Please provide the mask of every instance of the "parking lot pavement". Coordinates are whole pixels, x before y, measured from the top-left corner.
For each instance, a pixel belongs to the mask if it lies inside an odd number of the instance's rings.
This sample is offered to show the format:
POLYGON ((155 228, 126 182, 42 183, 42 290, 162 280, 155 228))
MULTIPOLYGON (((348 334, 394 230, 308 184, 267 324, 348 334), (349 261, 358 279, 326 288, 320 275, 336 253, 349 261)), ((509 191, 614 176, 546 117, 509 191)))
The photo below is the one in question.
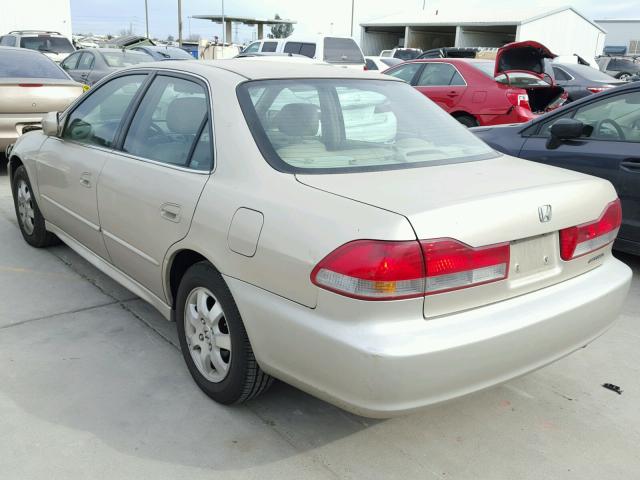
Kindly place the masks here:
POLYGON ((629 256, 620 257, 635 268, 634 284, 618 324, 591 346, 551 366, 501 386, 427 409, 419 414, 382 421, 356 417, 279 382, 266 395, 243 406, 223 407, 207 399, 192 382, 177 348, 174 325, 63 246, 38 251, 23 243, 16 224, 5 170, 0 171, 0 473, 1 479, 95 479, 260 478, 473 479, 636 478, 640 468, 640 383, 640 260, 629 256), (623 387, 622 396, 600 386, 607 381, 623 387))

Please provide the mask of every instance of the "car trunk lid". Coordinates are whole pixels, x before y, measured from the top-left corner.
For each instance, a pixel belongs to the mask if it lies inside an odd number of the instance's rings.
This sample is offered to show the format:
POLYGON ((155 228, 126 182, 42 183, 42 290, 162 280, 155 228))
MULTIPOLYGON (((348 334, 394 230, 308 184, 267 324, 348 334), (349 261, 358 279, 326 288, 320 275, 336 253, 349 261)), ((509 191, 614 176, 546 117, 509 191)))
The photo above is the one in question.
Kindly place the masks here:
POLYGON ((0 82, 0 114, 11 114, 44 113, 63 110, 76 98, 83 92, 83 86, 71 80, 63 79, 33 78, 2 78, 0 82))
POLYGON ((545 59, 552 59, 556 57, 546 46, 534 41, 525 41, 521 42, 512 42, 502 47, 497 51, 495 64, 494 77, 504 73, 508 73, 514 71, 526 71, 535 73, 542 76, 545 72, 545 59))
POLYGON ((425 317, 432 317, 489 304, 552 285, 590 270, 602 262, 600 252, 567 262, 560 259, 558 230, 597 219, 607 204, 615 198, 615 192, 608 182, 581 174, 504 156, 490 160, 417 168, 355 174, 297 175, 298 180, 303 184, 403 215, 408 219, 419 240, 451 238, 475 248, 508 242, 511 246, 508 279, 469 288, 426 296, 424 310, 425 317), (551 212, 550 219, 541 219, 548 205, 551 212))

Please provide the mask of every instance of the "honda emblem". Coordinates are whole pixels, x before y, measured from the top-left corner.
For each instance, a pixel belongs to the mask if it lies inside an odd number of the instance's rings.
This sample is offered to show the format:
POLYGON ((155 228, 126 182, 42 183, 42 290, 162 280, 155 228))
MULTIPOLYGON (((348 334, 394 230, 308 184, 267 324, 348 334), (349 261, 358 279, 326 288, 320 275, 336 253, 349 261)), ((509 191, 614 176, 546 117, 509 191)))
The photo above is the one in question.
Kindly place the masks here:
POLYGON ((545 223, 550 221, 552 217, 552 209, 551 205, 543 205, 539 207, 538 206, 539 219, 541 223, 545 223))

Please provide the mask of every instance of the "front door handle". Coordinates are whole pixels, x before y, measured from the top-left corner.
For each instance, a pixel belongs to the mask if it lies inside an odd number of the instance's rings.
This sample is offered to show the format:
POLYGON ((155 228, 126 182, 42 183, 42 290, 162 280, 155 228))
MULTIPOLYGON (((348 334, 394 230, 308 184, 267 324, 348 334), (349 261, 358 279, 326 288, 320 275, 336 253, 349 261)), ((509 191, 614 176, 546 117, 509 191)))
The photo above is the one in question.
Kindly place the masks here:
POLYGON ((160 211, 160 216, 167 220, 175 223, 179 223, 181 219, 181 209, 180 205, 175 204, 171 203, 166 203, 161 206, 160 211))
POLYGON ((638 159, 628 159, 620 163, 620 167, 623 169, 635 172, 640 172, 640 158, 638 159))
POLYGON ((457 97, 459 95, 458 92, 452 91, 451 91, 446 95, 449 97, 457 97))
POLYGON ((91 188, 92 184, 91 177, 91 173, 89 172, 83 172, 80 177, 80 184, 85 187, 87 188, 91 188))

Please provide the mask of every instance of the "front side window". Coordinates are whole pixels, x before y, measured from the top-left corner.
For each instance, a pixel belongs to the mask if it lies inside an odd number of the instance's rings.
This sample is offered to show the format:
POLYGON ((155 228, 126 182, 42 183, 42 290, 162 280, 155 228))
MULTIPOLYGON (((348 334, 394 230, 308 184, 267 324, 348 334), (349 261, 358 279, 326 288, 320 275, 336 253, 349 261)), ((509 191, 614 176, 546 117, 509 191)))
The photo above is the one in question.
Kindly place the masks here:
POLYGON ((421 63, 409 63, 396 68, 390 71, 384 72, 389 75, 400 79, 406 81, 404 82, 410 83, 418 71, 421 67, 421 63))
POLYGON ((273 42, 265 41, 262 48, 262 52, 275 52, 277 48, 277 42, 273 42))
MULTIPOLYGON (((130 126, 122 150, 136 156, 168 164, 189 168, 192 150, 197 143, 211 143, 207 138, 201 138, 208 116, 207 98, 204 87, 198 83, 180 78, 159 75, 150 86, 141 102, 130 126)), ((205 162, 201 148, 198 154, 197 162, 200 169, 205 162)))
POLYGON ((352 171, 397 169, 477 160, 496 157, 496 153, 440 108, 414 89, 404 83, 389 80, 341 79, 310 79, 306 80, 272 80, 250 81, 239 86, 238 93, 242 109, 257 145, 269 163, 279 171, 313 173, 340 173, 352 171))
POLYGON ((416 86, 437 86, 460 85, 465 85, 464 81, 455 68, 450 63, 427 63, 419 78, 416 86))
POLYGON ((573 118, 593 127, 593 131, 590 136, 591 139, 636 142, 640 142, 640 92, 631 92, 609 97, 600 101, 578 108, 573 118))
POLYGON ((128 75, 116 78, 104 84, 81 102, 72 112, 69 116, 62 137, 76 142, 109 148, 113 147, 118 128, 133 98, 146 78, 146 75, 128 75))
POLYGON ((71 55, 64 60, 61 64, 62 68, 65 70, 74 70, 77 68, 78 62, 79 59, 82 54, 81 53, 77 53, 71 55))
POLYGON ((259 51, 260 49, 260 42, 254 42, 244 49, 242 53, 255 53, 259 51))

